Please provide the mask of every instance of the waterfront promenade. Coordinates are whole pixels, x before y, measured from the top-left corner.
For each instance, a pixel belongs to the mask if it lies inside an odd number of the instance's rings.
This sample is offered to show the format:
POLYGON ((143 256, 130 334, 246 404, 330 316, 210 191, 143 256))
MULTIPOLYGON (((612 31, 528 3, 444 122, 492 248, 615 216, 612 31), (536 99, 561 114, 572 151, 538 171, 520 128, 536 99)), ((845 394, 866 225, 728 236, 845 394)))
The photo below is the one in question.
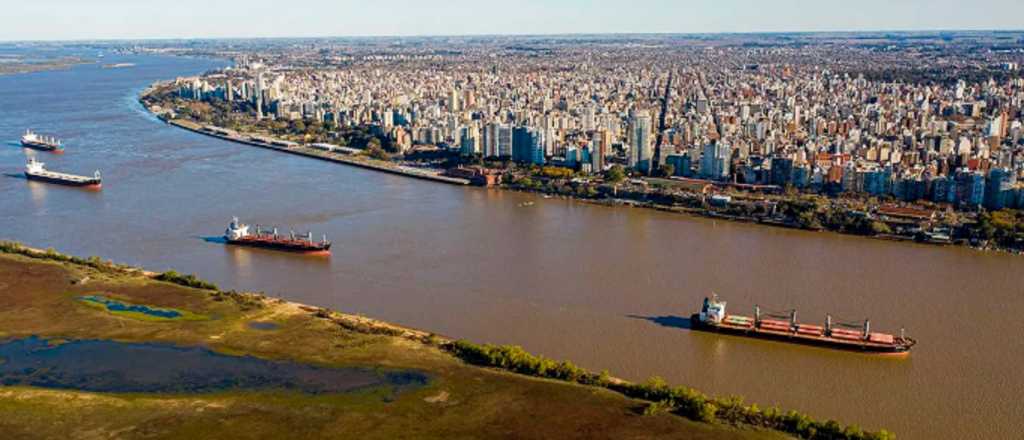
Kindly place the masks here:
POLYGON ((343 153, 321 150, 300 144, 295 144, 287 146, 283 143, 275 143, 276 139, 259 136, 258 139, 265 139, 270 142, 256 140, 256 136, 237 133, 224 129, 216 131, 189 121, 177 119, 169 119, 165 121, 171 125, 197 133, 229 141, 291 154, 337 163, 360 167, 368 169, 420 179, 456 185, 470 185, 470 180, 444 176, 440 172, 405 166, 393 165, 371 159, 359 158, 343 153))

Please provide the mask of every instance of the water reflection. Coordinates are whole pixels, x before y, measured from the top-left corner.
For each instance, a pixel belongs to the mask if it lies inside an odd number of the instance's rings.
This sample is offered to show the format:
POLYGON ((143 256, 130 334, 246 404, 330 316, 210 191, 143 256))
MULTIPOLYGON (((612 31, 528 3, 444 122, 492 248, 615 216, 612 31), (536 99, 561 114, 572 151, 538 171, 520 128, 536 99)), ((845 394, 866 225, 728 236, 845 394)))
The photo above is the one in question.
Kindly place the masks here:
POLYGON ((37 182, 26 179, 24 179, 29 189, 31 199, 37 210, 41 210, 45 207, 49 184, 37 182))

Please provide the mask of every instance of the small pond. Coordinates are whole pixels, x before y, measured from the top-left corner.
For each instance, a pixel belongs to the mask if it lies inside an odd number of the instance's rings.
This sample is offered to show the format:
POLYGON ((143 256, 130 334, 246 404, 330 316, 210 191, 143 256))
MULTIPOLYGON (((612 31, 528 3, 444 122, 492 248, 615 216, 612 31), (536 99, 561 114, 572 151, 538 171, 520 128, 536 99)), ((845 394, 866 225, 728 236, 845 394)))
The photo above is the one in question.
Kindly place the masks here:
POLYGON ((271 322, 267 322, 255 321, 248 323, 248 327, 254 330, 266 331, 275 330, 279 328, 278 324, 271 322))
POLYGON ((79 300, 92 305, 105 308, 109 312, 121 314, 140 314, 159 319, 177 319, 185 317, 185 313, 176 309, 149 307, 151 306, 132 304, 123 302, 98 295, 81 296, 79 300))

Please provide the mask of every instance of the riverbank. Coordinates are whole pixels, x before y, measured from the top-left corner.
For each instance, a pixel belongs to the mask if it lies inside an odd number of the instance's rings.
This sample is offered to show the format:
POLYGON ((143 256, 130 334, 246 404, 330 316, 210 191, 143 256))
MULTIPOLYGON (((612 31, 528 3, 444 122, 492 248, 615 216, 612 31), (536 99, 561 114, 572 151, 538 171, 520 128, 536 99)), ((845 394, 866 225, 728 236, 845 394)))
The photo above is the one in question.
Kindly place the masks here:
MULTIPOLYGON (((817 423, 802 415, 775 410, 761 411, 732 400, 712 399, 688 388, 671 388, 662 382, 637 385, 528 354, 515 347, 482 346, 367 318, 250 294, 183 286, 200 284, 192 277, 171 277, 92 258, 83 259, 7 243, 0 250, 0 341, 39 336, 51 341, 111 340, 121 342, 171 344, 182 347, 205 347, 217 353, 251 356, 277 362, 297 362, 327 368, 367 368, 423 372, 431 378, 427 386, 384 398, 373 389, 357 395, 309 396, 286 390, 235 391, 230 389, 202 395, 118 395, 22 386, 0 389, 0 407, 12 416, 0 422, 0 428, 37 439, 93 431, 117 433, 119 438, 136 438, 155 431, 171 438, 202 425, 223 436, 237 437, 244 423, 270 424, 268 433, 316 432, 324 435, 389 438, 399 434, 425 438, 459 436, 487 438, 648 438, 765 439, 784 438, 775 427, 805 438, 823 438, 814 433, 841 428, 835 422, 817 423), (142 319, 137 310, 180 311, 187 319, 142 319), (96 297, 135 309, 128 314, 95 305, 96 297), (55 424, 43 415, 53 412, 81 422, 77 425, 55 424), (302 410, 313 404, 321 414, 311 416, 302 410), (159 419, 170 420, 159 427, 145 425, 159 419)), ((891 438, 884 434, 860 434, 851 438, 891 438)))

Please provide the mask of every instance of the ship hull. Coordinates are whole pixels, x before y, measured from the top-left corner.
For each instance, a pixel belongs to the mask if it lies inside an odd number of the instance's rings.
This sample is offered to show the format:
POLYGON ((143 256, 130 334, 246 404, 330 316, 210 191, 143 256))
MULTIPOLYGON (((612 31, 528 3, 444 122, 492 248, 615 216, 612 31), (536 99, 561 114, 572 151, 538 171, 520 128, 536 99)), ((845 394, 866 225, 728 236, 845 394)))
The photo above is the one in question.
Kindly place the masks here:
POLYGON ((854 340, 846 340, 821 336, 806 335, 790 332, 784 332, 721 324, 708 324, 701 321, 698 314, 693 314, 691 318, 691 326, 695 330, 761 339, 849 351, 879 354, 892 354, 899 355, 908 354, 913 343, 907 344, 896 343, 892 344, 885 344, 854 340))
POLYGON ((63 149, 57 146, 52 145, 44 143, 34 142, 21 140, 21 145, 26 148, 58 154, 63 154, 63 149))
POLYGON ((80 187, 94 189, 100 189, 102 186, 102 180, 98 179, 72 180, 61 179, 61 178, 25 173, 25 175, 28 180, 74 187, 80 187))
POLYGON ((250 247, 287 252, 315 255, 330 255, 331 243, 322 244, 298 241, 254 238, 252 239, 227 239, 226 243, 230 245, 250 247))

